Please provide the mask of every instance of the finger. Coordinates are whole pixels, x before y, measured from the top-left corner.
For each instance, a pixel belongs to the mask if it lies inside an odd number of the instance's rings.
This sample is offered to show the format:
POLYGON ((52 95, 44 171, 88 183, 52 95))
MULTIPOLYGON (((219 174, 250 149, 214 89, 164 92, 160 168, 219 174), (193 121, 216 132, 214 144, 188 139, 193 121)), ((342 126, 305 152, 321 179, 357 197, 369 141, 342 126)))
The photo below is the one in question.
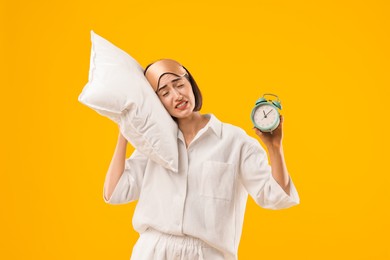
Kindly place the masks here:
POLYGON ((260 136, 261 134, 262 136, 262 132, 258 129, 255 127, 252 128, 254 129, 256 134, 260 136))
POLYGON ((273 130, 276 131, 282 131, 283 125, 283 119, 280 115, 280 120, 278 126, 273 130))
POLYGON ((283 127, 284 118, 281 114, 280 116, 280 120, 279 124, 277 128, 278 128, 282 129, 283 127))

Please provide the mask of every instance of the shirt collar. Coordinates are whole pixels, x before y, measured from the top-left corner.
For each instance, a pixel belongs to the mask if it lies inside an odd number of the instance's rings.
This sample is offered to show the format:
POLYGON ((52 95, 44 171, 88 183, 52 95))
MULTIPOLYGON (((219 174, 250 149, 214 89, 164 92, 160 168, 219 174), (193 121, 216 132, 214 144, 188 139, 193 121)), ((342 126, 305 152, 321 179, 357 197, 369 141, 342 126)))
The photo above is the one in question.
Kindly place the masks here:
POLYGON ((222 134, 222 122, 216 118, 213 114, 206 114, 206 117, 210 118, 210 119, 207 125, 205 126, 211 128, 216 135, 220 138, 221 138, 222 134))
MULTIPOLYGON (((201 129, 199 131, 202 136, 210 127, 211 129, 217 137, 221 138, 222 136, 222 122, 216 118, 213 114, 205 114, 206 117, 209 118, 209 122, 201 129)), ((178 134, 178 138, 182 140, 184 143, 184 138, 182 133, 179 128, 178 134)))

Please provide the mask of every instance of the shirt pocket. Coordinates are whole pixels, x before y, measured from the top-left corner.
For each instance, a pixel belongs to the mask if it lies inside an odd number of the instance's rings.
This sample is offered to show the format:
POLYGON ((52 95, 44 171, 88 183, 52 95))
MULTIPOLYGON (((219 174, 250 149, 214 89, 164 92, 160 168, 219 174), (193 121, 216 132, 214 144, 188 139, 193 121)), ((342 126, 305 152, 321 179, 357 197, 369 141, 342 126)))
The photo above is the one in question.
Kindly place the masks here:
POLYGON ((201 175, 201 181, 200 194, 203 196, 217 199, 221 199, 230 201, 234 192, 234 184, 235 176, 234 165, 230 163, 226 163, 215 161, 207 161, 203 163, 201 175))

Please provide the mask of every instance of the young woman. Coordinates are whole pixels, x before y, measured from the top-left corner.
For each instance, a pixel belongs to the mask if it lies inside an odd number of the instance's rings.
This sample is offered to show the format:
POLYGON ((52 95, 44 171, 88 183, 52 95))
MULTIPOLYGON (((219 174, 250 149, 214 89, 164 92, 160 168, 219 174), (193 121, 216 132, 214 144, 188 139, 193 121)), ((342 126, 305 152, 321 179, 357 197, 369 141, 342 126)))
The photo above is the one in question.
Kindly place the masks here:
POLYGON ((153 162, 137 150, 126 160, 126 139, 119 133, 118 142, 105 180, 103 197, 106 203, 121 204, 138 200, 133 218, 133 228, 141 234, 133 248, 131 260, 164 260, 181 259, 196 260, 200 259, 209 260, 236 259, 242 228, 248 193, 260 207, 274 209, 286 208, 299 204, 299 196, 288 173, 284 158, 282 142, 283 116, 279 127, 271 133, 263 133, 257 129, 253 129, 267 147, 271 165, 268 164, 267 153, 256 139, 249 136, 240 128, 220 121, 212 114, 201 114, 202 100, 201 92, 189 71, 177 61, 169 59, 162 59, 148 65, 144 72, 146 77, 166 109, 178 124, 179 173, 174 173, 153 162))

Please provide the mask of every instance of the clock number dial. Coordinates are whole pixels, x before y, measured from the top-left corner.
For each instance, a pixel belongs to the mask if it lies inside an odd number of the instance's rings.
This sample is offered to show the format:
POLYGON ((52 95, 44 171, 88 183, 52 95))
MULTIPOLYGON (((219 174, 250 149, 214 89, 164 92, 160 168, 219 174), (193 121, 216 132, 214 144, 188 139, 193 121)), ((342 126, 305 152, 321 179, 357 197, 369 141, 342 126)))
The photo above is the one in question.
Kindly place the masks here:
POLYGON ((276 123, 277 119, 277 114, 278 114, 276 110, 273 106, 265 104, 266 105, 259 106, 256 110, 254 114, 254 120, 257 125, 258 126, 262 128, 269 128, 269 129, 276 123))

